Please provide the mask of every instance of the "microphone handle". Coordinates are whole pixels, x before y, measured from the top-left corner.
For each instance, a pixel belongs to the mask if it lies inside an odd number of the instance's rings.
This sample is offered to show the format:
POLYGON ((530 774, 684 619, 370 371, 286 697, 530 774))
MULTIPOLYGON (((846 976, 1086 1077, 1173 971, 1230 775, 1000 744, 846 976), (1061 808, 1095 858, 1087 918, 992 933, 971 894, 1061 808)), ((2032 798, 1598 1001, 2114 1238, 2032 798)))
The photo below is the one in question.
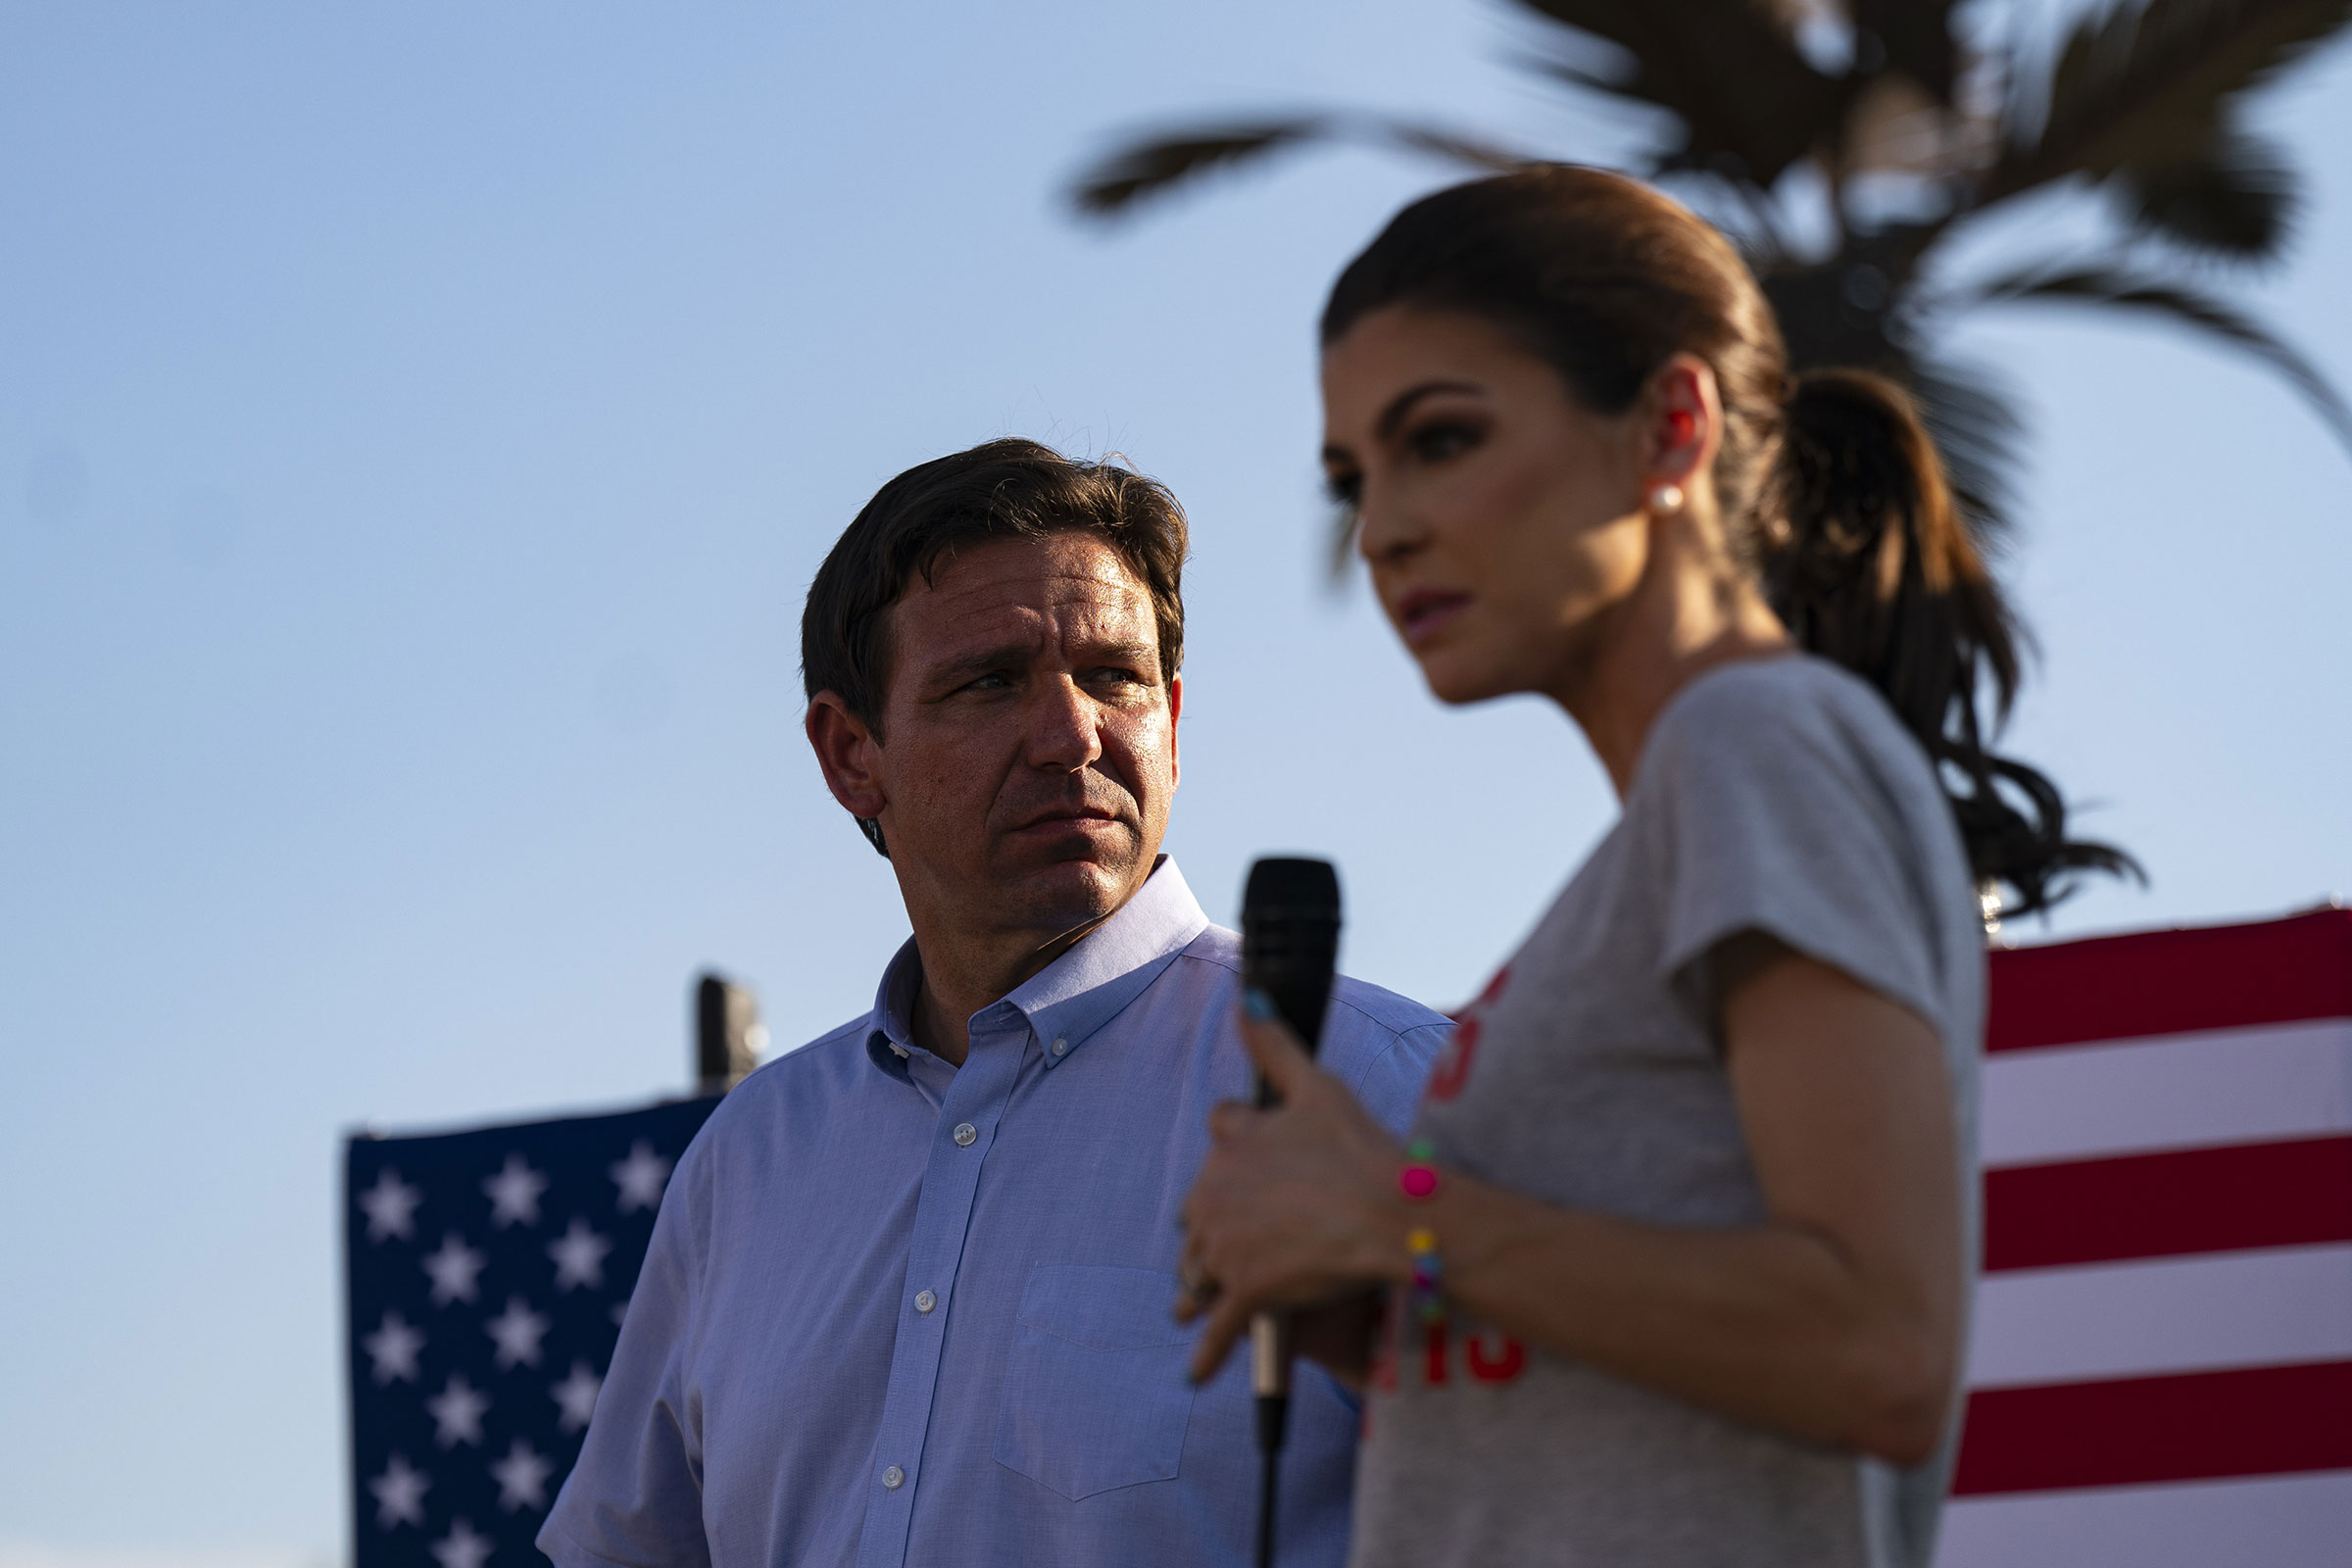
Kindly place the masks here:
MULTIPOLYGON (((1316 1052, 1334 979, 1341 911, 1336 873, 1328 862, 1275 858, 1253 863, 1245 893, 1243 915, 1244 982, 1264 991, 1310 1054, 1316 1052)), ((1287 1314, 1259 1312, 1250 1321, 1250 1359, 1260 1463, 1260 1491, 1255 1546, 1258 1568, 1275 1568, 1278 1460, 1286 1433, 1291 1380, 1291 1333, 1287 1314)), ((1279 1095, 1262 1074, 1256 1078, 1254 1100, 1261 1108, 1278 1102, 1279 1095)))

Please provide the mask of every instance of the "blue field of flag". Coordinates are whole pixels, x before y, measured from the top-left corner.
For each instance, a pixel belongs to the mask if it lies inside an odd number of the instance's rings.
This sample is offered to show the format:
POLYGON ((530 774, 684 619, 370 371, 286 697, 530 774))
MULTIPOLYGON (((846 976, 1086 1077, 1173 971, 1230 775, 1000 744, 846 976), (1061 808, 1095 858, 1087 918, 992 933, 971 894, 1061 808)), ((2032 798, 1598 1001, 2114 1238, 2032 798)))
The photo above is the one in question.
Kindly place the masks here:
POLYGON ((672 1166, 718 1102, 710 1098, 667 1102, 647 1109, 420 1137, 355 1136, 347 1145, 345 1207, 356 1568, 520 1568, 545 1562, 531 1543, 579 1450, 672 1166))

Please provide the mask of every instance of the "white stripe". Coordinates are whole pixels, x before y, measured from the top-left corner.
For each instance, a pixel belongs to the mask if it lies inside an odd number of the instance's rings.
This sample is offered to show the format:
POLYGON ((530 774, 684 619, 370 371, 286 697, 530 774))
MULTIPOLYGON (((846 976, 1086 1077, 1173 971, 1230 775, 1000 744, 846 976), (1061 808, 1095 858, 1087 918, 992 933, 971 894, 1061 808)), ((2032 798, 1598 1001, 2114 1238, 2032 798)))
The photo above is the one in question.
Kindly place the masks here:
POLYGON ((2352 1556, 2352 1471, 2287 1477, 2025 1494, 1958 1500, 1946 1506, 1935 1568, 2341 1568, 2352 1556))
POLYGON ((1981 1153, 1988 1166, 2201 1146, 2244 1143, 2352 1131, 2352 1019, 2335 1019, 1991 1054, 1984 1060, 1981 1153))
POLYGON ((2352 1359, 2352 1246, 2326 1246, 1997 1274, 1979 1283, 1969 1367, 1970 1387, 2039 1384, 2240 1366, 2352 1359))

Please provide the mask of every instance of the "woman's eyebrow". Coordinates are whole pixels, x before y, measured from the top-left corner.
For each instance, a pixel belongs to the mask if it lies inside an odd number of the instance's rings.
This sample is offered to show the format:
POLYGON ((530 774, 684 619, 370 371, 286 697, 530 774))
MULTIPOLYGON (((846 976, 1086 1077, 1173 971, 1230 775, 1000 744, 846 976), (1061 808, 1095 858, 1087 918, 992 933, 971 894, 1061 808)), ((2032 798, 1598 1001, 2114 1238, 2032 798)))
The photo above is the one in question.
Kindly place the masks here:
POLYGON ((1484 389, 1476 384, 1457 380, 1437 379, 1418 383, 1400 393, 1386 406, 1376 422, 1375 433, 1383 442, 1392 437, 1415 404, 1427 396, 1444 392, 1481 393, 1484 389))

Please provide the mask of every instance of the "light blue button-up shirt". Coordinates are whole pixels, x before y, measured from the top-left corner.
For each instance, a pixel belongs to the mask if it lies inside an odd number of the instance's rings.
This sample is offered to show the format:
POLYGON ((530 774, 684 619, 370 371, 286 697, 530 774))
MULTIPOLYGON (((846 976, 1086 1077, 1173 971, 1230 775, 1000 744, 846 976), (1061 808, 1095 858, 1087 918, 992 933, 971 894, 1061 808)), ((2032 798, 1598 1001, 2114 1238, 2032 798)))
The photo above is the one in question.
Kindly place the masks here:
MULTIPOLYGON (((1250 1072, 1234 1024, 1240 964, 1238 938, 1209 924, 1173 863, 1164 861, 1125 907, 1011 995, 973 1015, 960 1068, 915 1047, 908 1020, 920 964, 910 942, 885 971, 873 1012, 760 1069, 728 1097, 676 1168, 582 1453, 538 1542, 562 1568, 1006 1565, 1238 1565, 1250 1562, 1257 1466, 1245 1353, 1196 1391, 1184 1373, 1195 1331, 1173 1322, 1179 1210, 1204 1152, 1208 1108, 1248 1093, 1250 1072)), ((1357 1410, 1318 1368, 1300 1368, 1283 1464, 1280 1560, 1289 1568, 1345 1560, 1357 1410)), ((1405 1126, 1446 1020, 1391 993, 1343 979, 1326 1022, 1322 1060, 1391 1128, 1405 1126)))

